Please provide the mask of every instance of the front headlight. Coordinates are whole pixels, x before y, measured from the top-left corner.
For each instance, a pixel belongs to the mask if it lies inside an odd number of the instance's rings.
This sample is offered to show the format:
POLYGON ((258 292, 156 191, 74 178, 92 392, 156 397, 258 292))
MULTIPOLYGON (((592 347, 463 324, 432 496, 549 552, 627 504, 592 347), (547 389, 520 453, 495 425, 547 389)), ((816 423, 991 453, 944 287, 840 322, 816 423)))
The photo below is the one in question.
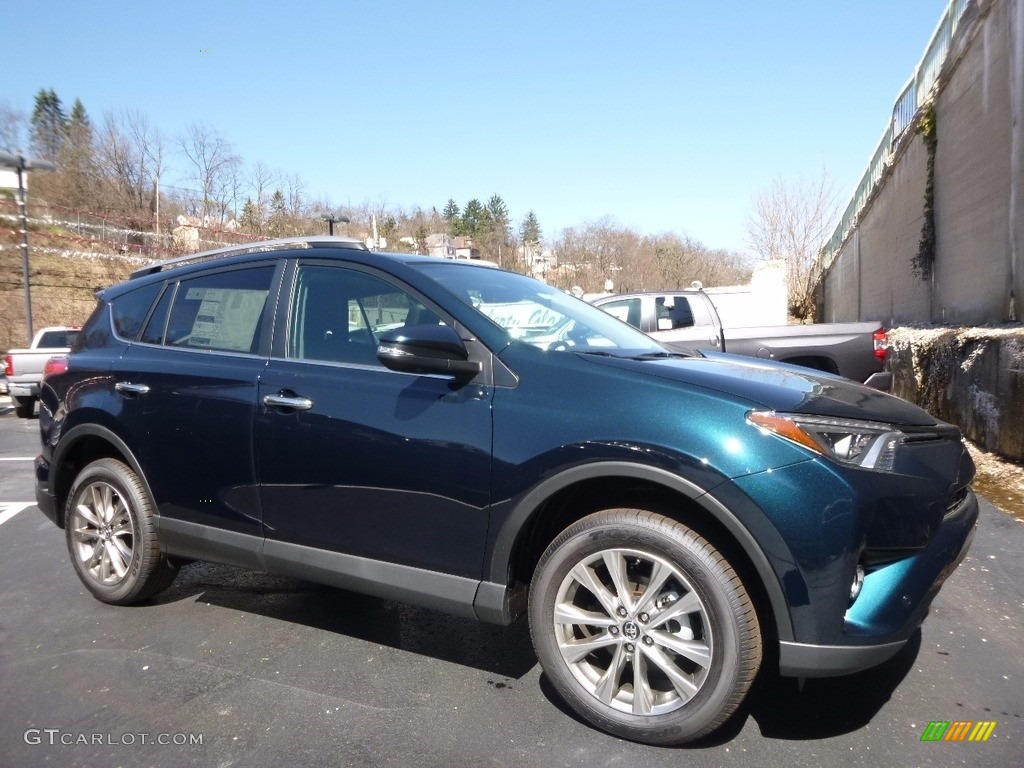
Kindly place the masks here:
POLYGON ((892 471, 897 448, 903 441, 905 435, 894 426, 882 423, 795 414, 782 414, 774 412, 753 411, 747 414, 747 420, 758 428, 792 441, 821 455, 845 464, 883 471, 892 471))

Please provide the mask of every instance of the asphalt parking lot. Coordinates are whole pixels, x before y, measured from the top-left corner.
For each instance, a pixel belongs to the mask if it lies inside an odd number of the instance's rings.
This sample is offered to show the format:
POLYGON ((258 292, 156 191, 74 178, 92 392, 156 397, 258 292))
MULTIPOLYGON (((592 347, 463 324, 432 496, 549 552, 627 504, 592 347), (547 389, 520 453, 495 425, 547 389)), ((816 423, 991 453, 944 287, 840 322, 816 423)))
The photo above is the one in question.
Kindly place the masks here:
POLYGON ((1024 764, 1024 525, 986 503, 970 554, 944 588, 920 634, 899 656, 876 670, 833 680, 809 680, 800 692, 797 682, 763 673, 747 706, 714 739, 681 749, 646 748, 599 733, 577 721, 557 699, 536 664, 525 623, 499 628, 289 579, 197 562, 185 567, 172 588, 147 605, 113 608, 91 599, 73 574, 61 532, 35 509, 31 459, 38 451, 38 421, 15 419, 5 399, 0 399, 0 667, 4 714, 0 721, 0 766, 68 765, 555 766, 841 766, 1007 766, 1024 764), (988 742, 921 742, 930 721, 996 722, 988 742))

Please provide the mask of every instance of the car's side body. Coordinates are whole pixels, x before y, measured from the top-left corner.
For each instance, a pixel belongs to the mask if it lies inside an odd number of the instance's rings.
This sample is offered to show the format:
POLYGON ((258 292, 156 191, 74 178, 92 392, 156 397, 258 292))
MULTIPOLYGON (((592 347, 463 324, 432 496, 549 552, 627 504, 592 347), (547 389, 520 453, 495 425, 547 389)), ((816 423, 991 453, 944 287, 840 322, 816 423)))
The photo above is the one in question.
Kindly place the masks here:
POLYGON ((956 430, 902 401, 840 379, 784 365, 703 358, 552 351, 519 341, 457 293, 447 275, 482 286, 499 271, 314 244, 310 248, 230 256, 145 274, 103 293, 62 373, 45 380, 40 421, 44 448, 36 464, 38 506, 60 527, 72 516, 76 477, 100 458, 116 459, 131 469, 152 501, 161 552, 168 557, 209 560, 290 575, 497 623, 510 623, 527 609, 527 592, 543 554, 561 532, 605 509, 645 509, 697 531, 721 552, 749 591, 766 641, 776 643, 781 672, 801 676, 845 674, 893 656, 921 622, 932 598, 966 549, 977 514, 972 465, 956 430), (901 445, 891 473, 838 466, 749 422, 749 414, 766 410, 842 419, 870 418, 900 425, 901 445), (382 362, 385 352, 402 355, 402 330, 441 351, 450 333, 462 351, 456 375, 406 372, 382 362), (246 334, 234 327, 208 332, 218 306, 250 301, 246 334), (347 305, 348 329, 317 325, 316 301, 347 305), (404 324, 388 315, 397 295, 404 297, 404 324), (376 339, 376 357, 366 357, 366 335, 376 339), (851 603, 851 587, 860 577, 859 598, 851 603))

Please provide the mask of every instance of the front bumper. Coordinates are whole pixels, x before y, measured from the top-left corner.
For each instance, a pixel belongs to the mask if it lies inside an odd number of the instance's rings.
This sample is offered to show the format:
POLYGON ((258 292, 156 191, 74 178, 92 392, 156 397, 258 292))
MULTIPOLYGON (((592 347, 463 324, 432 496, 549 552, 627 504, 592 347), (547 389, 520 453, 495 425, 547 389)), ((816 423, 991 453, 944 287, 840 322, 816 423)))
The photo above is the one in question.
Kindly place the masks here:
POLYGON ((780 642, 780 673, 787 676, 808 677, 824 677, 848 674, 879 665, 896 654, 925 619, 931 604, 944 582, 966 555, 972 539, 979 511, 976 495, 969 489, 958 505, 947 513, 928 546, 913 555, 876 569, 867 575, 860 595, 845 614, 843 634, 850 643, 822 645, 785 641, 780 642))

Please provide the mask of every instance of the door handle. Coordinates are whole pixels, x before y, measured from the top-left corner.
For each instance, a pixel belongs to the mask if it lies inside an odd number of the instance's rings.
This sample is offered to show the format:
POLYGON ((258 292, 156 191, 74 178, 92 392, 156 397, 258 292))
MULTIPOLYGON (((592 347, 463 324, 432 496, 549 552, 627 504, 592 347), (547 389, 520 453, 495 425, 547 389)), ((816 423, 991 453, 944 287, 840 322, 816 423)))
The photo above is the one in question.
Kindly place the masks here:
POLYGON ((120 393, 131 396, 147 394, 151 389, 148 385, 129 382, 119 382, 115 384, 115 390, 120 393))
POLYGON ((293 396, 289 396, 278 394, 268 394, 263 397, 263 402, 266 406, 276 408, 286 408, 294 410, 307 410, 311 409, 313 405, 313 401, 305 397, 293 396))

